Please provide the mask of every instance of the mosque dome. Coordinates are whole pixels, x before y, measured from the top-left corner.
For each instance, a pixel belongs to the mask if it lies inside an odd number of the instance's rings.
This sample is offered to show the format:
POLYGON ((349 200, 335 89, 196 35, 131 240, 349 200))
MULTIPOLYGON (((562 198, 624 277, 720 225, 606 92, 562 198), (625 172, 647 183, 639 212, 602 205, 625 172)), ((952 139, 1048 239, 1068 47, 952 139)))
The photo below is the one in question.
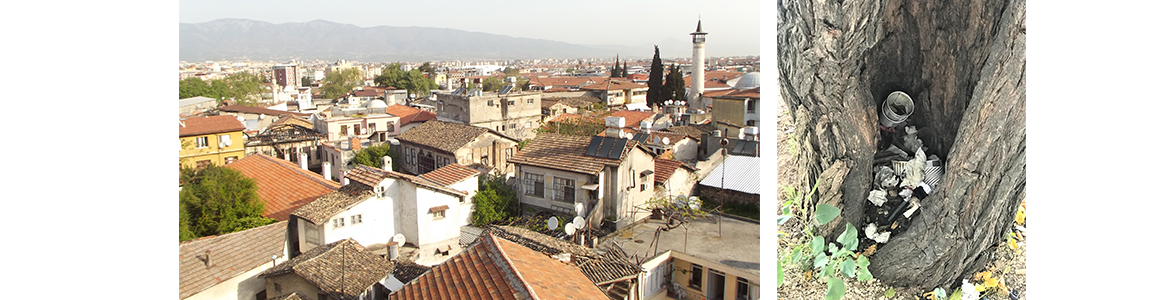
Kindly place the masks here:
POLYGON ((734 88, 738 90, 750 89, 760 87, 760 72, 751 72, 743 75, 735 84, 734 88))

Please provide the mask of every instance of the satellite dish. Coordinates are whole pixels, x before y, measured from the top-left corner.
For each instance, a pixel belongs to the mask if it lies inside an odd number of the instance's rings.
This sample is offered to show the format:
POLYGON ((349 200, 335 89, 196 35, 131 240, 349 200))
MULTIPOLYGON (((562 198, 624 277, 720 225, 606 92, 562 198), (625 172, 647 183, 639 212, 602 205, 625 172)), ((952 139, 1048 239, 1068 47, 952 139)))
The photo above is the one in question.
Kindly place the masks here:
POLYGON ((654 143, 661 143, 662 141, 660 137, 654 137, 654 143))
POLYGON ((223 139, 223 142, 225 146, 231 146, 232 144, 232 140, 230 137, 230 135, 223 135, 227 137, 226 139, 223 139))
POLYGON ((630 133, 626 133, 626 139, 631 140, 634 138, 634 134, 630 133))
POLYGON ((670 143, 670 139, 667 137, 663 137, 662 140, 662 144, 667 145, 671 144, 670 143))
POLYGON ((568 223, 570 224, 566 224, 564 228, 565 232, 569 235, 573 235, 576 231, 577 227, 572 223, 568 223))
POLYGON ((406 240, 405 236, 401 234, 396 234, 392 237, 391 241, 396 242, 401 246, 401 245, 405 244, 406 240))
POLYGON ((688 206, 693 210, 699 210, 701 207, 701 201, 698 197, 694 196, 690 196, 688 206))
POLYGON ((548 219, 547 224, 549 230, 556 230, 559 224, 558 219, 555 217, 550 217, 550 219, 548 219))
POLYGON ((577 218, 576 216, 571 224, 578 228, 583 228, 585 224, 585 221, 583 217, 578 216, 577 218))

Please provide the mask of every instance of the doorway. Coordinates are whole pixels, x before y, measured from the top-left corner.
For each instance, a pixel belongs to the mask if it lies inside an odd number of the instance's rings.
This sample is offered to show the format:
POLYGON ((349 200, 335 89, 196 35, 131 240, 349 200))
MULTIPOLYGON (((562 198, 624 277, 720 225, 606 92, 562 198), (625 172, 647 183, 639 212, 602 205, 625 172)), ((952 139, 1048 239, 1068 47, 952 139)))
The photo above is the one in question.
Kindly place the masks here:
POLYGON ((724 299, 725 287, 725 273, 711 269, 708 269, 708 274, 707 293, 706 299, 724 299))

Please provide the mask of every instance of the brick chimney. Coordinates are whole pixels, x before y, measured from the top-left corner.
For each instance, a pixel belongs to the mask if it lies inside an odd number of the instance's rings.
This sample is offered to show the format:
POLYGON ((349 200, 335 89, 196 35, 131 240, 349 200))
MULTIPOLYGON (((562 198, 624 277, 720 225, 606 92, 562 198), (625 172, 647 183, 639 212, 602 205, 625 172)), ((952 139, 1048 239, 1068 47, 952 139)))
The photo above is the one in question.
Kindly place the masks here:
POLYGON ((329 162, 322 162, 322 174, 326 181, 327 180, 332 180, 331 175, 331 163, 329 162))
POLYGON ((353 151, 357 151, 361 149, 361 142, 359 138, 351 138, 350 140, 351 150, 353 151))

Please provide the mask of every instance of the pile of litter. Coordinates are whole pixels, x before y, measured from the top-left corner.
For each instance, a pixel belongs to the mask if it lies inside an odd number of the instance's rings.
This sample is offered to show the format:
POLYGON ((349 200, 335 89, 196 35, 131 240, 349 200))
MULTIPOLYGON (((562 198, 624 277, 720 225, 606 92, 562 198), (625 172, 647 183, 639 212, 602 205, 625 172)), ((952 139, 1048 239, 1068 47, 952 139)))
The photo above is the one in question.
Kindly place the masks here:
POLYGON ((943 174, 943 161, 927 148, 919 137, 919 129, 908 120, 914 109, 912 98, 900 91, 896 91, 887 98, 880 113, 881 144, 884 149, 876 153, 873 160, 874 174, 873 188, 867 196, 863 221, 864 238, 861 244, 863 249, 876 244, 884 244, 894 235, 904 232, 921 209, 923 201, 940 182, 943 174))

